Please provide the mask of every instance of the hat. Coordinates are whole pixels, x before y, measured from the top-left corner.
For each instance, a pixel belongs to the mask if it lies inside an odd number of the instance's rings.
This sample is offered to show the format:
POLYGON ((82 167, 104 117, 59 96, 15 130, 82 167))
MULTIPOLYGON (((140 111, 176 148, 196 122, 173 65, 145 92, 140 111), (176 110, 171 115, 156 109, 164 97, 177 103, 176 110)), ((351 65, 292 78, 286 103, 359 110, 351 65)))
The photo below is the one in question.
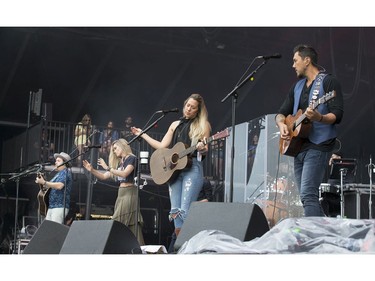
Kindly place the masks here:
POLYGON ((54 156, 55 159, 58 157, 62 158, 64 161, 65 162, 70 161, 71 159, 71 158, 67 153, 63 152, 59 153, 61 154, 55 153, 54 156))

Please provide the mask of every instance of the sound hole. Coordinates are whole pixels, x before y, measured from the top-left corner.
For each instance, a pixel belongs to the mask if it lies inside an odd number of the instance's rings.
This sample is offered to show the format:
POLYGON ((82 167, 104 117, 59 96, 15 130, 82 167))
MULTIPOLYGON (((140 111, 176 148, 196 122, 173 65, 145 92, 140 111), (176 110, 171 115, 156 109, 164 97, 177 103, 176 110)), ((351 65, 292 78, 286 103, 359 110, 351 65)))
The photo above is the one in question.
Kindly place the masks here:
POLYGON ((174 153, 171 157, 171 163, 174 165, 176 165, 179 159, 178 153, 174 153))

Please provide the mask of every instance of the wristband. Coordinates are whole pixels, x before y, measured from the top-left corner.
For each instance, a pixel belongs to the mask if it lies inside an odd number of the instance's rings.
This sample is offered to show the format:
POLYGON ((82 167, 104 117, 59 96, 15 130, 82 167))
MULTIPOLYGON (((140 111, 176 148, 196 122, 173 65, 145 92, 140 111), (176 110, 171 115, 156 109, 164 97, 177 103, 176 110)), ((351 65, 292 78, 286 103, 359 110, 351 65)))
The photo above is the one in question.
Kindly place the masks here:
POLYGON ((106 171, 110 171, 111 169, 111 167, 108 167, 106 170, 106 171))

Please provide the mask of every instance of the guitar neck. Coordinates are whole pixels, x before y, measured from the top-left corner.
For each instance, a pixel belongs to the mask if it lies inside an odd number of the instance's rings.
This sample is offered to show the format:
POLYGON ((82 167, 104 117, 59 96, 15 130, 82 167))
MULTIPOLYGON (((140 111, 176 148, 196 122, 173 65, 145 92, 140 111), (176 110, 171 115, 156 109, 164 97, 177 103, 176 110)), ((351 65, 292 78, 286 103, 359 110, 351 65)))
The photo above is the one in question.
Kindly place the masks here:
MULTIPOLYGON (((314 110, 321 104, 325 102, 331 98, 328 96, 333 96, 334 94, 334 92, 330 92, 316 101, 312 101, 311 105, 309 107, 314 110)), ((294 124, 294 128, 293 129, 297 128, 306 118, 306 116, 304 112, 299 118, 298 117, 294 124)))
POLYGON ((306 115, 303 113, 295 122, 293 126, 294 126, 293 129, 294 130, 306 119, 306 115))
MULTIPOLYGON (((182 151, 178 154, 180 159, 192 153, 197 149, 195 144, 195 146, 192 146, 188 148, 183 151, 182 151)), ((214 136, 212 136, 207 139, 207 143, 209 143, 214 140, 214 136)))
MULTIPOLYGON (((43 180, 45 175, 42 173, 38 172, 37 175, 38 178, 43 178, 43 180)), ((38 184, 40 189, 43 190, 44 188, 45 187, 41 184, 38 184)))

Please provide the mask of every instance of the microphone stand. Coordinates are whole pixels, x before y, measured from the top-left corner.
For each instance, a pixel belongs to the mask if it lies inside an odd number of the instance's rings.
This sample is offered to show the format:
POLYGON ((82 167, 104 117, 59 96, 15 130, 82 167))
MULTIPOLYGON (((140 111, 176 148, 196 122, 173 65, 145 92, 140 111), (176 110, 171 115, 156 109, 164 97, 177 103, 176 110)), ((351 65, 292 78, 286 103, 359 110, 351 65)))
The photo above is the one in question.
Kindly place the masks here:
MULTIPOLYGON (((93 127, 93 132, 87 137, 87 141, 90 140, 93 135, 97 133, 100 133, 100 131, 99 131, 94 128, 93 127)), ((72 159, 70 160, 76 159, 80 156, 86 153, 87 152, 83 152, 81 153, 72 159)), ((70 155, 74 153, 78 148, 79 147, 75 147, 69 154, 70 155)), ((93 147, 89 147, 88 142, 86 142, 88 148, 92 148, 93 147)), ((93 141, 93 144, 95 144, 95 138, 93 141)), ((69 160, 68 162, 70 162, 69 160)), ((84 147, 85 149, 85 146, 84 147)))
POLYGON ((235 130, 236 106, 238 95, 237 91, 248 81, 252 79, 259 69, 267 63, 267 60, 264 60, 260 65, 243 80, 238 84, 236 86, 230 93, 228 93, 226 97, 221 100, 222 103, 226 101, 229 97, 232 97, 232 122, 231 126, 232 128, 231 133, 232 137, 231 154, 230 169, 231 167, 230 174, 230 202, 233 202, 233 185, 234 163, 234 153, 235 130))
POLYGON ((368 166, 369 180, 370 178, 369 184, 370 188, 369 195, 369 219, 372 219, 372 175, 374 167, 374 164, 372 162, 372 157, 370 154, 370 162, 368 166))
MULTIPOLYGON (((93 175, 90 173, 88 177, 89 178, 87 190, 86 201, 85 216, 85 220, 89 220, 91 216, 91 205, 92 201, 93 185, 93 175)), ((83 152, 77 155, 64 163, 63 162, 60 166, 73 161, 74 160, 90 151, 90 149, 95 148, 94 146, 96 142, 96 138, 93 138, 92 143, 91 141, 92 147, 88 146, 84 148, 83 152)), ((95 126, 91 126, 92 132, 87 138, 87 140, 90 140, 93 135, 100 132, 101 131, 97 130, 95 126)), ((95 156, 94 158, 94 153, 91 153, 91 163, 97 162, 95 156)), ((77 149, 77 147, 69 154, 69 155, 73 154, 77 149)), ((80 169, 84 169, 82 170, 85 171, 85 169, 81 167, 80 169)))
POLYGON ((343 186, 344 186, 343 181, 345 175, 346 177, 347 169, 348 168, 341 168, 340 171, 340 218, 344 218, 345 203, 344 201, 343 186))
POLYGON ((15 212, 14 231, 13 251, 13 255, 14 254, 16 250, 17 236, 18 215, 18 211, 19 191, 19 186, 20 178, 28 175, 32 173, 36 173, 40 171, 40 167, 39 166, 35 166, 31 168, 30 168, 23 172, 21 172, 9 178, 8 181, 15 179, 16 183, 16 195, 15 212))
POLYGON ((163 114, 159 117, 152 123, 149 126, 142 130, 140 134, 135 136, 135 137, 128 142, 128 146, 136 140, 138 140, 138 144, 137 163, 137 175, 136 188, 137 186, 136 195, 137 200, 136 207, 136 226, 135 231, 136 231, 135 235, 138 240, 138 221, 139 211, 140 205, 139 207, 140 202, 139 198, 139 194, 141 175, 140 171, 141 165, 140 155, 141 147, 141 140, 142 140, 141 136, 145 133, 147 132, 159 122, 162 118, 164 118, 167 112, 163 112, 163 114))
MULTIPOLYGON (((87 191, 86 206, 85 219, 88 220, 90 219, 91 209, 92 189, 92 183, 91 185, 92 179, 92 175, 90 174, 89 182, 89 186, 87 191)), ((56 167, 54 170, 61 166, 66 165, 70 163, 70 165, 67 166, 67 169, 71 169, 69 168, 72 167, 72 163, 74 160, 90 151, 90 149, 95 148, 93 147, 87 147, 83 152, 78 154, 69 160, 64 162, 57 166, 56 167)), ((65 203, 66 189, 64 189, 64 222, 65 220, 65 203)))

